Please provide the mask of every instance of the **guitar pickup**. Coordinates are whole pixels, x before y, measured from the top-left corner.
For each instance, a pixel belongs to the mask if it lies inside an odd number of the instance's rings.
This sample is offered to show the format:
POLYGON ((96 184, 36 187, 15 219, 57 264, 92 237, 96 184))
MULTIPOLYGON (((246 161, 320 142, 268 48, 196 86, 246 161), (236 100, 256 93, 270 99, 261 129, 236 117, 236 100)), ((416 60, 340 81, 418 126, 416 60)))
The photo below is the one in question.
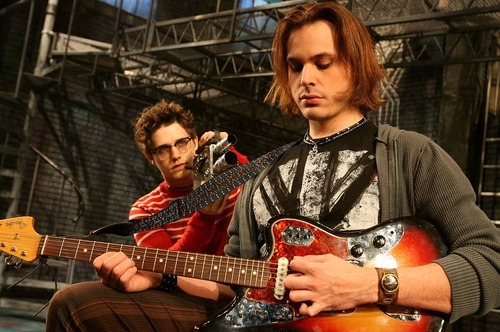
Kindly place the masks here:
POLYGON ((304 227, 292 226, 288 226, 283 230, 282 235, 283 240, 288 244, 293 245, 297 245, 307 247, 314 241, 314 235, 311 229, 304 227))
POLYGON ((284 279, 286 278, 288 269, 288 265, 289 263, 287 258, 285 257, 281 257, 278 261, 276 280, 274 292, 274 297, 279 300, 281 300, 284 298, 285 290, 284 283, 284 279))

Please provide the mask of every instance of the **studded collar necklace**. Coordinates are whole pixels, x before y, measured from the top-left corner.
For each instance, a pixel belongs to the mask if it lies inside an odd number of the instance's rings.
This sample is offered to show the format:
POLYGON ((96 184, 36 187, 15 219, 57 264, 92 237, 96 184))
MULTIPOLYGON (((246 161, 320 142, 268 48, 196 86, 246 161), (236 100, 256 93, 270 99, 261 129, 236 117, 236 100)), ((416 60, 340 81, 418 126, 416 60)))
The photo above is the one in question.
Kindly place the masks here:
POLYGON ((308 129, 304 136, 303 141, 307 144, 312 146, 311 154, 317 153, 318 149, 317 147, 321 145, 325 144, 340 137, 345 135, 350 132, 359 127, 368 121, 367 118, 364 117, 356 123, 333 134, 329 136, 322 138, 318 140, 314 140, 310 135, 308 129))

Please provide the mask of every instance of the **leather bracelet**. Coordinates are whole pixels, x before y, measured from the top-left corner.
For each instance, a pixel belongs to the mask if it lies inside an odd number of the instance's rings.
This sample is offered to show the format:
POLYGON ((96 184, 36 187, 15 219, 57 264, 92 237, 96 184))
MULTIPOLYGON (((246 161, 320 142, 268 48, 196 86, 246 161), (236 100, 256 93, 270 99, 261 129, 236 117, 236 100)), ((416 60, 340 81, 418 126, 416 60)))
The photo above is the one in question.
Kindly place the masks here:
POLYGON ((379 290, 378 301, 377 303, 385 305, 391 305, 396 303, 398 297, 399 289, 399 281, 397 271, 396 269, 390 269, 376 268, 378 274, 379 282, 379 290))
POLYGON ((162 280, 158 288, 159 289, 163 291, 170 292, 172 292, 176 289, 177 285, 177 277, 176 275, 168 274, 163 274, 162 280))

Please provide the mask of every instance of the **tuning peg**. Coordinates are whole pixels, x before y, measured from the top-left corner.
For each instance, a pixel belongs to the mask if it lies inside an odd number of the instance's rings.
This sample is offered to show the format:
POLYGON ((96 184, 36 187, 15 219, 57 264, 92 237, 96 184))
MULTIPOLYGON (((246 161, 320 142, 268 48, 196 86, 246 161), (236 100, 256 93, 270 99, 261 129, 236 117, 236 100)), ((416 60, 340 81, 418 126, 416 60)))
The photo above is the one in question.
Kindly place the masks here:
POLYGON ((21 260, 20 260, 16 262, 15 265, 15 269, 19 270, 22 266, 23 261, 21 260))
POLYGON ((8 255, 10 256, 5 257, 4 261, 6 265, 12 265, 13 260, 13 256, 12 255, 8 255))

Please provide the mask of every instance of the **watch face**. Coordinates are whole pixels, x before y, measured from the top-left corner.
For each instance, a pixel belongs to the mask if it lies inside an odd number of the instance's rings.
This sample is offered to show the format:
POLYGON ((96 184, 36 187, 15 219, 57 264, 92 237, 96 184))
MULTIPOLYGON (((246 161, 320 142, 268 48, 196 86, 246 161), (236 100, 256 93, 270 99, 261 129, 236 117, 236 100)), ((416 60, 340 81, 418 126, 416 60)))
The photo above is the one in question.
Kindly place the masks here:
POLYGON ((398 280, 396 276, 392 274, 387 274, 383 277, 382 284, 383 288, 388 292, 393 292, 397 290, 398 286, 398 280))

